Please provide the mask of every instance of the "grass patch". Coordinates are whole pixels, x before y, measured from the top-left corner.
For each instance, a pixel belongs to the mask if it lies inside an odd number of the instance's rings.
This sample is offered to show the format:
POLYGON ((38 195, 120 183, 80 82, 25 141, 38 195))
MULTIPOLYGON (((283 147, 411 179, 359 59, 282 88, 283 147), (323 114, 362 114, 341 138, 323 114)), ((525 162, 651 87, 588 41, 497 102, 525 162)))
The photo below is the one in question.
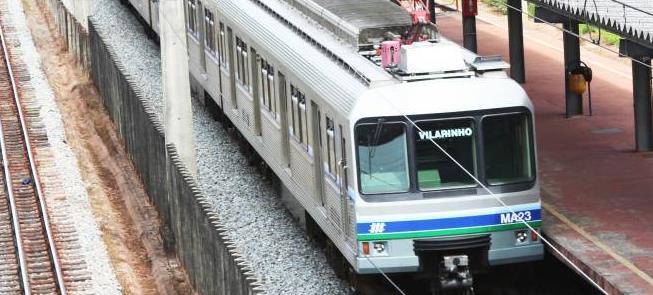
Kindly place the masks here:
MULTIPOLYGON (((509 8, 506 6, 507 0, 482 0, 480 1, 494 8, 497 11, 503 14, 507 14, 509 8)), ((528 2, 527 6, 527 10, 529 15, 534 15, 536 5, 532 3, 528 2)))
POLYGON ((535 15, 536 5, 533 3, 528 2, 527 5, 527 11, 529 16, 532 17, 535 15))
POLYGON ((593 39, 597 39, 600 35, 601 43, 605 44, 610 45, 618 46, 620 41, 620 36, 616 34, 604 30, 600 30, 596 27, 591 25, 583 24, 579 24, 579 31, 581 35, 587 34, 591 34, 593 39))
MULTIPOLYGON (((601 43, 613 46, 618 46, 621 39, 619 35, 603 30, 599 31, 598 27, 584 24, 579 24, 579 31, 581 35, 591 34, 592 39, 598 39, 600 35, 601 43)), ((503 14, 507 14, 508 9, 506 5, 506 0, 482 0, 480 1, 494 8, 497 11, 503 14)), ((529 2, 527 5, 527 11, 529 16, 534 16, 537 5, 529 2)))
POLYGON ((503 14, 507 14, 507 11, 506 0, 482 0, 480 1, 492 7, 498 11, 503 14))

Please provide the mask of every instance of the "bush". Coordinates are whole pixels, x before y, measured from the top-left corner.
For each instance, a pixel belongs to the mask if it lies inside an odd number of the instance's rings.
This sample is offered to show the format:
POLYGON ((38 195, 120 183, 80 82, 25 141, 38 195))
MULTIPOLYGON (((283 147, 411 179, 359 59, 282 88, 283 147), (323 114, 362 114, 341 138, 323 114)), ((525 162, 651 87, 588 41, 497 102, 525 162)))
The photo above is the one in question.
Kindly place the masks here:
POLYGON ((527 7, 528 15, 531 17, 533 17, 535 14, 536 5, 532 3, 528 2, 527 7))
POLYGON ((497 10, 503 14, 507 14, 507 11, 506 0, 480 0, 484 3, 489 5, 493 7, 497 10))
POLYGON ((600 31, 600 35, 601 43, 618 46, 620 40, 620 36, 616 34, 604 30, 600 30, 596 27, 591 25, 583 24, 579 24, 579 32, 581 35, 588 34, 592 34, 592 39, 597 39, 597 38, 600 31))

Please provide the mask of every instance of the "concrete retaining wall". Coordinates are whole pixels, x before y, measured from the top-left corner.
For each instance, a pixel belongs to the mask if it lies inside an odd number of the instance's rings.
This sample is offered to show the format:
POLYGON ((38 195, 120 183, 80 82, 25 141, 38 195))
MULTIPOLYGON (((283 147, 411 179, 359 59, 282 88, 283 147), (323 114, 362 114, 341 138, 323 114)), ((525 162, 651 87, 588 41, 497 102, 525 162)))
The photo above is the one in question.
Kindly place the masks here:
POLYGON ((170 215, 173 226, 173 232, 176 239, 176 246, 180 260, 185 262, 185 265, 194 286, 201 287, 202 293, 207 294, 252 294, 263 293, 263 287, 257 282, 251 269, 244 260, 226 234, 226 229, 222 226, 216 213, 211 211, 209 203, 204 199, 194 181, 192 176, 183 165, 181 159, 172 145, 167 145, 169 160, 168 165, 169 189, 170 197, 169 202, 170 208, 177 208, 177 210, 171 210, 170 215))
POLYGON ((118 62, 113 51, 103 40, 103 33, 97 32, 92 20, 89 23, 91 75, 103 99, 106 109, 115 123, 129 155, 141 177, 150 198, 157 208, 169 232, 164 235, 165 242, 175 249, 181 263, 187 271, 195 289, 201 294, 255 294, 264 293, 264 289, 225 233, 216 214, 209 211, 209 207, 193 179, 181 162, 174 147, 165 145, 163 124, 159 120, 150 104, 138 90, 135 80, 125 74, 124 66, 118 62))
POLYGON ((90 65, 90 56, 88 32, 86 28, 86 18, 83 18, 83 22, 78 22, 74 15, 69 11, 61 0, 39 0, 39 5, 47 7, 53 18, 58 29, 59 34, 62 38, 65 46, 67 50, 74 54, 78 63, 86 70, 88 70, 90 65))

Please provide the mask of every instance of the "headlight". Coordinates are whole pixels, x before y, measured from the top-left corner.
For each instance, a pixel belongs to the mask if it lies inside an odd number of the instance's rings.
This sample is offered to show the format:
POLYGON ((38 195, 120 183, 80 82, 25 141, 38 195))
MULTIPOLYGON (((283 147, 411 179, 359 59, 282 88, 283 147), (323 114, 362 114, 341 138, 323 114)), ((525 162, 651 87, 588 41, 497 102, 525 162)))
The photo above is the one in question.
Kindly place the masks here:
POLYGON ((528 243, 529 235, 527 230, 521 230, 515 232, 515 243, 516 245, 520 245, 528 243))
POLYGON ((373 244, 373 248, 374 250, 372 255, 376 256, 380 256, 387 255, 387 243, 386 241, 382 241, 380 242, 374 242, 373 244))

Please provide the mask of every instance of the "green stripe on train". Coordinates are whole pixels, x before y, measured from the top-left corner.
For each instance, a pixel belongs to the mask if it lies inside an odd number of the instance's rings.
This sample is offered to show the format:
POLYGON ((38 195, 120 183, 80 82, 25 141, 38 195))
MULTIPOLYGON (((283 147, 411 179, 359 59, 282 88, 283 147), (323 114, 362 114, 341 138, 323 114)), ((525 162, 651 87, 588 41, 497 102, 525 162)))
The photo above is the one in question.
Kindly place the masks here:
MULTIPOLYGON (((519 223, 512 224, 507 224, 488 226, 462 228, 411 232, 386 233, 374 234, 357 234, 358 241, 381 240, 401 239, 422 238, 468 234, 485 233, 490 232, 512 230, 526 228, 525 224, 519 223)), ((532 221, 527 223, 532 227, 540 227, 543 221, 532 221)))

